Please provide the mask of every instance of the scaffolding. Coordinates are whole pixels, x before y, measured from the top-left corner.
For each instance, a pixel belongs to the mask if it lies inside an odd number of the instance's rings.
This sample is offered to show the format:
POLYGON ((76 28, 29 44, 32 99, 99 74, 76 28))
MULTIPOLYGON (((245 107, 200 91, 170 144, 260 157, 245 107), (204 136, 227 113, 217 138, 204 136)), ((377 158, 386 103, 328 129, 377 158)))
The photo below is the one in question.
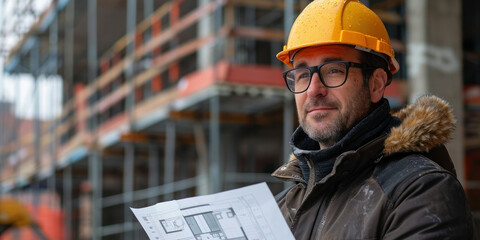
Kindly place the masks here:
POLYGON ((35 8, 34 0, 24 0, 14 1, 0 0, 0 56, 5 58, 10 51, 11 51, 14 46, 14 43, 21 40, 29 31, 32 24, 38 20, 40 16, 44 9, 40 7, 41 8, 35 8))
POLYGON ((273 189, 281 189, 283 185, 271 178, 270 171, 287 159, 288 151, 277 152, 294 129, 293 98, 282 86, 280 65, 272 66, 274 53, 280 49, 284 36, 282 20, 284 12, 283 1, 102 1, 91 0, 54 2, 37 23, 7 57, 5 68, 10 73, 31 73, 35 76, 57 74, 62 76, 64 102, 61 116, 56 120, 42 122, 36 119, 29 135, 9 140, 7 145, 2 146, 2 156, 10 159, 17 158, 19 164, 12 168, 4 160, 1 174, 3 191, 16 194, 22 187, 61 193, 64 218, 64 239, 80 238, 103 239, 132 239, 142 232, 134 220, 129 208, 182 197, 215 192, 261 181, 269 182, 273 189), (265 55, 253 54, 264 47, 265 55), (39 25, 47 26, 39 31, 39 25), (18 149, 24 149, 20 157, 18 149), (108 35, 100 34, 108 30, 108 35))
MULTIPOLYGON (((9 122, 15 137, 2 140, 0 170, 1 192, 32 199, 24 190, 49 195, 45 199, 63 214, 63 239, 142 239, 146 236, 128 207, 141 207, 161 201, 211 193, 265 181, 274 193, 283 189, 284 185, 271 177, 270 173, 289 158, 289 138, 297 121, 294 112, 293 96, 284 88, 281 76, 284 68, 274 57, 280 51, 295 16, 310 0, 160 0, 91 0, 85 1, 59 0, 53 2, 41 15, 37 15, 35 24, 23 35, 22 40, 6 55, 5 70, 11 74, 28 73, 36 76, 61 75, 63 98, 61 116, 52 120, 12 120, 12 116, 1 114, 3 125, 9 122)), ((401 62, 405 60, 403 1, 370 1, 384 21, 396 30, 392 42, 401 62)), ((405 99, 405 71, 396 76, 389 94, 401 104, 405 99)), ((2 109, 12 108, 7 103, 2 109)))

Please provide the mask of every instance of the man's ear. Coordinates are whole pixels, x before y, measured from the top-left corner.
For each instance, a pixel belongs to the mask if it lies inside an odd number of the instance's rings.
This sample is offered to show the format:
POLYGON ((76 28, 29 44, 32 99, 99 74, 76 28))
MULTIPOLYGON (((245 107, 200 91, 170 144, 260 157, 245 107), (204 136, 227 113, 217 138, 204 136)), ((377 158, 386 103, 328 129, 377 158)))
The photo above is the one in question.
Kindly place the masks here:
POLYGON ((377 68, 373 73, 370 80, 369 81, 369 89, 372 103, 376 103, 380 101, 383 98, 387 81, 388 77, 387 74, 384 69, 378 68, 377 68))

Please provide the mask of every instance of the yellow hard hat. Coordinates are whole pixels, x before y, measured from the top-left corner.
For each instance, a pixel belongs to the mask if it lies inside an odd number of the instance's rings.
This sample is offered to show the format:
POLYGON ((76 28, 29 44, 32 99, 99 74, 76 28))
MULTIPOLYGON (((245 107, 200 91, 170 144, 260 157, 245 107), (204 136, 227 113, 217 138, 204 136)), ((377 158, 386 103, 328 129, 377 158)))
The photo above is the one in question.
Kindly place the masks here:
POLYGON ((0 225, 4 225, 7 226, 11 225, 17 227, 28 226, 33 225, 34 222, 27 210, 22 204, 15 200, 8 197, 0 199, 0 225))
POLYGON ((295 21, 290 31, 288 41, 283 50, 277 54, 277 58, 292 68, 292 57, 294 53, 303 48, 316 46, 336 44, 352 45, 361 50, 373 53, 381 53, 386 55, 389 63, 389 69, 392 74, 398 72, 399 65, 395 58, 388 34, 383 23, 377 15, 358 0, 314 0, 301 12, 295 21))

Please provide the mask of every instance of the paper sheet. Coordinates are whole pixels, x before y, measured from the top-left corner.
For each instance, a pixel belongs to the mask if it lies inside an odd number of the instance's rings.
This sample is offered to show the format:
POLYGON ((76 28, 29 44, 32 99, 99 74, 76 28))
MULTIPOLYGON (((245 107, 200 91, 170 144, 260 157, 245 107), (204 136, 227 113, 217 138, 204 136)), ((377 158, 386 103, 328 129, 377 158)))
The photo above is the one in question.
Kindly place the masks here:
POLYGON ((269 189, 264 182, 246 187, 205 196, 201 196, 159 203, 145 208, 131 209, 143 227, 150 239, 187 240, 254 240, 295 240, 282 215, 269 189))

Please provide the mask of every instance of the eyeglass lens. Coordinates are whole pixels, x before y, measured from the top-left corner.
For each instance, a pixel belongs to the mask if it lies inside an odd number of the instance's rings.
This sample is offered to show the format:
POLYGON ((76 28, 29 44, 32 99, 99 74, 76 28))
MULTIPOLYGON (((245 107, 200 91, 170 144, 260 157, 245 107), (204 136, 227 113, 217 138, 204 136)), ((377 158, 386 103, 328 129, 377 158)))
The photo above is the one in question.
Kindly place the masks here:
POLYGON ((320 73, 321 80, 323 84, 327 87, 337 87, 341 85, 346 81, 347 71, 347 64, 343 62, 333 62, 320 65, 320 69, 318 69, 318 66, 312 67, 302 67, 293 69, 287 72, 285 76, 288 88, 293 92, 302 92, 306 90, 309 86, 313 73, 318 72, 320 73))

